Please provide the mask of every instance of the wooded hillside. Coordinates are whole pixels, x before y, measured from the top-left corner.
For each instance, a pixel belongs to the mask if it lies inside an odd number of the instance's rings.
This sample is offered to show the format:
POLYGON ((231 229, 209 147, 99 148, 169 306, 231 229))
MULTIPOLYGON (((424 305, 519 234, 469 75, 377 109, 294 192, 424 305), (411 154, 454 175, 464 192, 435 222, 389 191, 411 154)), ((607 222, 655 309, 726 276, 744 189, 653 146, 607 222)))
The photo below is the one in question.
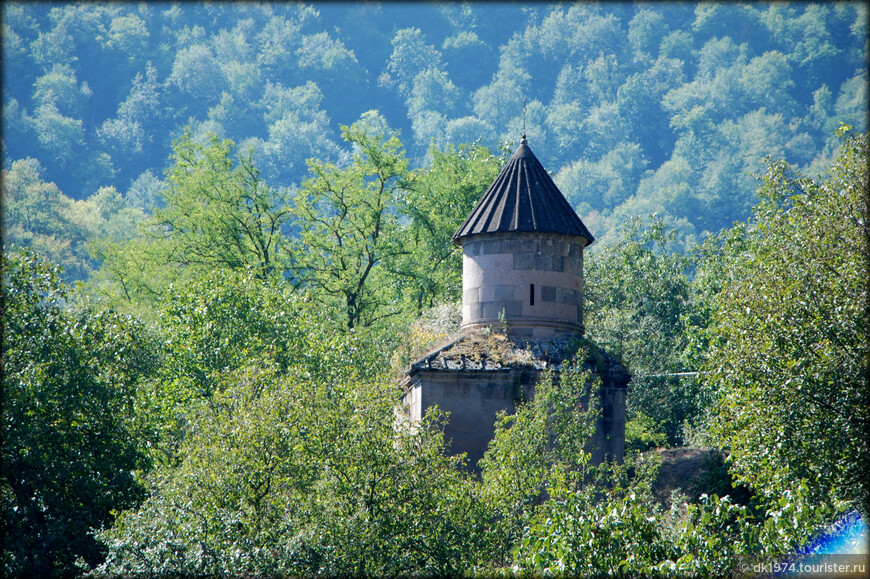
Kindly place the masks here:
POLYGON ((479 141, 494 151, 501 143, 514 147, 524 127, 534 150, 599 240, 619 230, 631 216, 657 212, 677 227, 688 245, 749 215, 764 155, 783 158, 811 173, 821 168, 837 145, 832 132, 843 122, 861 131, 867 126, 867 11, 862 2, 826 4, 501 4, 489 3, 409 5, 389 3, 265 4, 4 3, 3 14, 3 161, 7 170, 18 159, 36 158, 39 178, 76 201, 91 198, 103 187, 115 187, 126 205, 147 210, 158 201, 173 142, 189 126, 198 140, 211 131, 248 152, 268 186, 291 189, 307 177, 307 158, 340 163, 349 150, 338 129, 377 109, 407 148, 412 168, 430 163, 429 148, 479 141))

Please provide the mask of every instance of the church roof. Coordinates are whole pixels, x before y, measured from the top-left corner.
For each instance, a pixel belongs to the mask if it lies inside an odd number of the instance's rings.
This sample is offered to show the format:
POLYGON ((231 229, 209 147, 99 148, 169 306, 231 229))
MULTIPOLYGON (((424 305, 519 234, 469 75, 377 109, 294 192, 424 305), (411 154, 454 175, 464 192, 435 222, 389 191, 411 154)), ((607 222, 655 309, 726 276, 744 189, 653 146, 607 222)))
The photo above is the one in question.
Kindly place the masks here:
POLYGON ((508 372, 514 369, 542 370, 551 369, 559 371, 567 365, 574 364, 597 375, 605 387, 626 387, 631 380, 631 375, 618 359, 605 351, 592 341, 585 339, 577 341, 577 336, 565 336, 542 340, 512 338, 506 334, 496 332, 486 333, 474 331, 463 333, 457 338, 414 362, 405 373, 405 381, 410 376, 421 371, 459 371, 466 372, 485 371, 508 372))
POLYGON ((524 136, 519 147, 453 237, 454 242, 458 243, 463 238, 477 234, 503 232, 534 232, 562 234, 586 238, 588 246, 595 240, 529 147, 524 136))

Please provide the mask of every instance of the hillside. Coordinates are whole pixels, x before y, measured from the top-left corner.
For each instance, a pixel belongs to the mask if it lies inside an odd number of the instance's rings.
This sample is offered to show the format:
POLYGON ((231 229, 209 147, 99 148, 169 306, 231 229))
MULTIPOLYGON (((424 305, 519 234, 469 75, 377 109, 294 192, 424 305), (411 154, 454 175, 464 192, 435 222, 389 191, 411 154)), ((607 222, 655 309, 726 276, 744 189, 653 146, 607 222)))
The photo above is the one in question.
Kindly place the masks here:
POLYGON ((3 167, 25 157, 39 160, 38 177, 76 201, 91 197, 102 187, 115 187, 127 204, 145 209, 158 202, 173 142, 189 125, 197 136, 211 131, 249 151, 268 185, 292 189, 308 176, 306 160, 340 161, 348 154, 338 129, 374 109, 399 133, 415 167, 426 165, 428 148, 479 141, 494 150, 503 142, 512 149, 524 128, 535 151, 600 241, 623 227, 628 218, 657 212, 678 228, 685 245, 747 216, 755 201, 755 177, 766 155, 785 159, 813 174, 829 159, 836 142, 832 132, 843 122, 864 131, 867 107, 867 10, 863 3, 809 4, 510 4, 488 3, 407 5, 367 3, 286 4, 22 3, 3 4, 3 167))

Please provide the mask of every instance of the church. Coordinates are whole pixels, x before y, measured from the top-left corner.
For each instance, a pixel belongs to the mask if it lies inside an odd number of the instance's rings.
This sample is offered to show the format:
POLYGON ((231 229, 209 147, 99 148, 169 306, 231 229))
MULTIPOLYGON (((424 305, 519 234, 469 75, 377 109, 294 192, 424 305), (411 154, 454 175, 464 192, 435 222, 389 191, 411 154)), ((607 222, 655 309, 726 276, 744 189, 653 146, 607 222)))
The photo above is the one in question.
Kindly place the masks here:
POLYGON ((497 413, 502 410, 512 414, 521 401, 530 399, 543 372, 549 369, 558 374, 564 363, 575 362, 600 378, 601 413, 590 449, 595 462, 623 460, 625 441, 625 403, 630 374, 618 360, 584 339, 583 308, 584 299, 583 252, 595 240, 529 147, 525 135, 516 151, 455 234, 452 241, 463 248, 463 289, 461 334, 457 339, 414 362, 401 380, 403 409, 408 419, 418 422, 433 405, 450 414, 444 431, 452 453, 467 453, 469 465, 473 467, 482 458, 492 437, 497 413), (574 360, 577 351, 585 358, 574 360))

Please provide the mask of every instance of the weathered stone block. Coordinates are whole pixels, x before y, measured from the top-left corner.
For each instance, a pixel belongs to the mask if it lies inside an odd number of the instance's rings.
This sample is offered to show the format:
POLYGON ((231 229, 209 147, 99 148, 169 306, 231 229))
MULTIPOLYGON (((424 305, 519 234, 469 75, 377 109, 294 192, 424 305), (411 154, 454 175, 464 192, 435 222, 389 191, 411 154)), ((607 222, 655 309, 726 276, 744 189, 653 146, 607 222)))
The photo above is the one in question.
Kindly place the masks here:
POLYGON ((511 285, 499 285, 494 287, 494 293, 495 299, 500 300, 514 300, 515 286, 511 285))
POLYGON ((480 300, 479 295, 479 288, 476 287, 472 288, 468 288, 463 291, 463 303, 467 304, 474 303, 478 302, 480 300))
POLYGON ((556 288, 552 286, 541 286, 540 293, 542 302, 556 302, 556 288))
POLYGON ((537 265, 538 265, 535 254, 527 253, 515 253, 513 256, 513 270, 533 270, 538 269, 537 265))

